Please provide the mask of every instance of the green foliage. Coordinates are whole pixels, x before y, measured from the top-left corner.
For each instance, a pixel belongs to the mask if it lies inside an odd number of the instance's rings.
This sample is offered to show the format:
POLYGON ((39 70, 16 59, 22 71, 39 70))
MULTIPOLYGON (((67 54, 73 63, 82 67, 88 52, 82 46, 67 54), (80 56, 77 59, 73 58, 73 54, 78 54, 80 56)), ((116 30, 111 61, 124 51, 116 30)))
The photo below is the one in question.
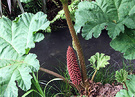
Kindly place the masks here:
MULTIPOLYGON (((79 94, 76 88, 71 87, 68 83, 63 82, 59 81, 58 80, 56 84, 59 86, 59 90, 61 90, 57 93, 63 93, 63 95, 64 97, 68 97, 72 95, 73 95, 73 90, 74 92, 74 94, 79 95, 79 94)), ((65 63, 66 62, 63 62, 59 61, 61 65, 65 64, 64 67, 61 68, 60 66, 57 71, 59 71, 57 72, 65 78, 69 80, 70 80, 70 77, 68 72, 67 67, 65 63)))
POLYGON ((43 3, 42 5, 42 0, 33 0, 35 1, 31 0, 32 1, 24 4, 26 5, 23 6, 25 10, 25 12, 36 13, 39 11, 41 11, 43 6, 42 7, 43 3))
MULTIPOLYGON (((54 81, 58 81, 62 79, 58 78, 56 78, 49 81, 49 82, 42 80, 41 82, 38 78, 38 76, 36 76, 35 75, 33 72, 32 86, 31 89, 26 92, 22 97, 56 97, 54 96, 55 94, 51 92, 58 91, 58 89, 53 86, 55 84, 51 85, 47 85, 50 84, 52 82, 53 84, 54 81)), ((38 72, 37 74, 38 75, 38 72)))
POLYGON ((106 55, 102 53, 101 54, 97 53, 94 55, 90 57, 92 58, 88 59, 90 62, 91 65, 92 63, 92 66, 90 66, 96 70, 98 70, 103 67, 104 67, 108 64, 109 64, 108 60, 110 60, 110 56, 106 56, 108 55, 104 56, 106 55))
MULTIPOLYGON (((111 69, 114 67, 112 65, 108 65, 110 66, 106 66, 105 68, 99 68, 101 69, 97 71, 99 72, 96 73, 95 79, 94 77, 94 82, 101 82, 102 84, 106 84, 107 83, 112 84, 112 82, 113 82, 115 78, 114 73, 115 75, 115 70, 111 69)), ((89 78, 90 78, 90 77, 89 76, 89 78)))
POLYGON ((46 18, 46 15, 41 12, 36 13, 38 14, 25 13, 19 16, 14 20, 12 21, 5 17, 0 18, 0 41, 0 90, 0 96, 3 97, 17 97, 18 95, 18 89, 16 85, 15 81, 17 81, 17 83, 20 88, 25 91, 31 88, 31 76, 29 73, 33 72, 37 72, 39 69, 39 61, 35 58, 38 57, 34 54, 26 54, 30 49, 35 47, 35 42, 37 42, 41 41, 44 37, 44 35, 40 33, 35 33, 40 30, 44 30, 49 26, 49 22, 46 18))
POLYGON ((75 24, 75 28, 78 34, 80 31, 81 27, 83 27, 82 30, 82 36, 87 40, 93 37, 91 36, 93 36, 96 38, 100 36, 102 30, 104 29, 108 30, 108 35, 113 39, 114 39, 111 44, 111 45, 114 49, 123 53, 124 53, 124 57, 127 59, 135 59, 134 40, 134 30, 131 29, 135 29, 135 1, 133 0, 97 0, 94 2, 90 2, 86 1, 79 3, 78 8, 75 14, 76 21, 75 24), (132 33, 131 35, 128 33, 132 33), (130 29, 127 29, 128 28, 130 29))
MULTIPOLYGON (((128 90, 128 91, 124 89, 120 90, 121 91, 116 94, 116 97, 134 97, 135 95, 135 86, 134 88, 135 84, 135 75, 128 75, 127 78, 126 82, 125 82, 127 86, 128 90)), ((124 87, 124 86, 123 85, 123 87, 124 87)))
POLYGON ((135 24, 134 14, 135 12, 135 1, 133 0, 126 0, 126 3, 125 0, 97 0, 94 2, 90 2, 86 1, 79 3, 78 8, 78 9, 75 14, 76 22, 75 26, 76 30, 76 31, 80 31, 81 27, 83 26, 82 32, 82 36, 86 39, 88 39, 92 38, 92 33, 94 37, 98 38, 102 30, 103 30, 106 25, 107 27, 108 33, 111 38, 113 39, 120 34, 120 32, 124 33, 124 24, 129 28, 135 29, 135 26, 131 24, 135 24))
POLYGON ((92 38, 92 33, 94 37, 98 37, 100 34, 102 29, 104 29, 104 25, 105 27, 106 23, 105 24, 107 16, 103 14, 103 13, 97 5, 96 7, 96 5, 95 2, 91 2, 85 1, 84 2, 80 2, 78 6, 78 8, 75 13, 75 20, 76 18, 75 25, 75 29, 77 33, 79 33, 82 26, 83 26, 82 32, 82 36, 87 40, 91 38, 92 38), (96 10, 92 12, 92 8, 93 9, 95 8, 96 10), (93 6, 94 4, 95 4, 95 6, 93 6), (101 15, 102 14, 104 15, 101 15))
POLYGON ((126 82, 128 74, 128 72, 126 72, 126 70, 121 69, 120 71, 116 71, 116 75, 115 76, 117 81, 122 83, 126 82))
POLYGON ((16 53, 21 55, 25 54, 25 49, 32 48, 36 47, 35 46, 35 42, 39 42, 39 41, 43 40, 44 36, 43 34, 39 33, 36 34, 37 31, 46 29, 49 25, 49 21, 46 18, 47 16, 41 12, 36 13, 38 14, 25 13, 19 16, 13 21, 11 21, 7 18, 3 16, 4 17, 0 19, 0 27, 1 31, 0 32, 1 48, 1 53, 2 51, 3 56, 7 54, 7 51, 12 57, 12 54, 16 55, 16 53))
POLYGON ((134 50, 135 46, 135 31, 130 29, 126 29, 125 32, 126 33, 122 33, 117 37, 113 40, 112 40, 110 44, 113 49, 114 47, 114 49, 123 53, 124 53, 124 57, 127 59, 135 59, 135 48, 134 50))
MULTIPOLYGON (((72 21, 75 21, 75 12, 77 8, 78 3, 79 5, 80 0, 75 0, 69 5, 68 6, 70 13, 70 14, 72 21)), ((65 14, 63 8, 62 11, 61 9, 52 21, 51 20, 52 23, 59 19, 66 19, 65 14)))
POLYGON ((38 97, 40 94, 40 97, 45 97, 45 93, 43 92, 42 88, 39 84, 38 78, 36 77, 34 73, 33 72, 33 77, 32 82, 36 89, 31 89, 25 93, 22 97, 26 97, 28 95, 32 92, 36 92, 34 93, 38 94, 38 97))

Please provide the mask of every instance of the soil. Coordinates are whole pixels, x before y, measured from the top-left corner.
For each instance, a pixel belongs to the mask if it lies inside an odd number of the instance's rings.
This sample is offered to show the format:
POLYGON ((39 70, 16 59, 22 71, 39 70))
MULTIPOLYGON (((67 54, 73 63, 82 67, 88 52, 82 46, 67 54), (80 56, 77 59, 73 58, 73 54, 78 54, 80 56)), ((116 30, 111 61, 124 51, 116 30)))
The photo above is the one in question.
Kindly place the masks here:
POLYGON ((87 94, 88 96, 89 97, 112 97, 116 96, 117 92, 119 92, 122 88, 123 90, 123 85, 121 84, 117 85, 113 85, 112 83, 112 85, 107 83, 108 84, 102 85, 102 83, 98 82, 96 83, 90 80, 88 80, 90 85, 89 85, 87 93, 86 93, 86 90, 82 90, 82 95, 86 95, 87 94))

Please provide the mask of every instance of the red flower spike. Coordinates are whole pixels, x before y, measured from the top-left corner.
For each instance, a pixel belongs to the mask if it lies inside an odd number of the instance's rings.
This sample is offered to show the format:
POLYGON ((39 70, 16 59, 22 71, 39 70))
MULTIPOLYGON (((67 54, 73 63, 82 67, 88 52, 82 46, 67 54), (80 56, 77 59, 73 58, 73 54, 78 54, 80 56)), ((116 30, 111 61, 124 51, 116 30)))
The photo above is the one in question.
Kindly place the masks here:
POLYGON ((73 49, 71 49, 73 48, 69 46, 67 52, 67 66, 69 74, 71 80, 75 85, 79 85, 82 80, 81 74, 79 66, 77 62, 77 58, 76 57, 73 49))

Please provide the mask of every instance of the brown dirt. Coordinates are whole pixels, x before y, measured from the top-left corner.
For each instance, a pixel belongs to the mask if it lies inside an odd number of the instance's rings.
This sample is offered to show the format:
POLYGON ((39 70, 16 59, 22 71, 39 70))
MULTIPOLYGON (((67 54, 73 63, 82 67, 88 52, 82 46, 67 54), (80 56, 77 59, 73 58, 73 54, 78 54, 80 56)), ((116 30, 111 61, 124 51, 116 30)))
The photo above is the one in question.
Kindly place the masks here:
POLYGON ((103 85, 102 83, 98 82, 97 83, 93 82, 90 80, 89 81, 90 86, 89 84, 88 89, 87 94, 86 91, 87 90, 83 90, 81 91, 82 95, 88 95, 88 97, 114 97, 117 93, 118 92, 122 89, 123 89, 123 85, 121 84, 116 84, 118 85, 111 84, 113 85, 106 83, 108 84, 103 85))

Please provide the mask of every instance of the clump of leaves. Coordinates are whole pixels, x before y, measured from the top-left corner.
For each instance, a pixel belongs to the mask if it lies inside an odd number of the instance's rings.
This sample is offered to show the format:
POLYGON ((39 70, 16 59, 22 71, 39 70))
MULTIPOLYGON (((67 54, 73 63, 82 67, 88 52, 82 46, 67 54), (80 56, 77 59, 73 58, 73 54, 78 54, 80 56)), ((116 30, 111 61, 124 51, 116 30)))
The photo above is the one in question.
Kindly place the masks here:
POLYGON ((29 73, 33 72, 37 72, 39 69, 39 61, 35 58, 38 57, 34 54, 30 53, 28 53, 30 49, 35 47, 35 42, 38 42, 44 39, 44 35, 41 33, 35 33, 40 30, 45 30, 49 25, 49 21, 47 20, 47 16, 43 13, 41 12, 39 12, 35 14, 27 13, 25 13, 21 15, 19 15, 16 19, 12 21, 6 17, 4 15, 1 19, 0 17, 0 30, 1 28, 0 35, 0 79, 0 96, 3 97, 17 97, 18 95, 18 89, 16 85, 16 81, 18 85, 22 90, 27 91, 31 86, 31 81, 32 77, 29 73))
POLYGON ((76 11, 75 16, 76 19, 75 24, 75 28, 78 34, 80 31, 82 27, 82 36, 87 40, 92 38, 93 35, 96 38, 100 36, 102 30, 104 29, 108 30, 108 35, 113 39, 111 43, 111 47, 120 52, 124 53, 124 57, 127 59, 135 59, 135 49, 134 51, 135 43, 134 44, 135 31, 132 29, 135 29, 135 7, 135 1, 133 0, 97 0, 94 2, 90 2, 86 1, 79 3, 78 8, 76 11), (128 34, 131 33, 133 34, 128 34))

